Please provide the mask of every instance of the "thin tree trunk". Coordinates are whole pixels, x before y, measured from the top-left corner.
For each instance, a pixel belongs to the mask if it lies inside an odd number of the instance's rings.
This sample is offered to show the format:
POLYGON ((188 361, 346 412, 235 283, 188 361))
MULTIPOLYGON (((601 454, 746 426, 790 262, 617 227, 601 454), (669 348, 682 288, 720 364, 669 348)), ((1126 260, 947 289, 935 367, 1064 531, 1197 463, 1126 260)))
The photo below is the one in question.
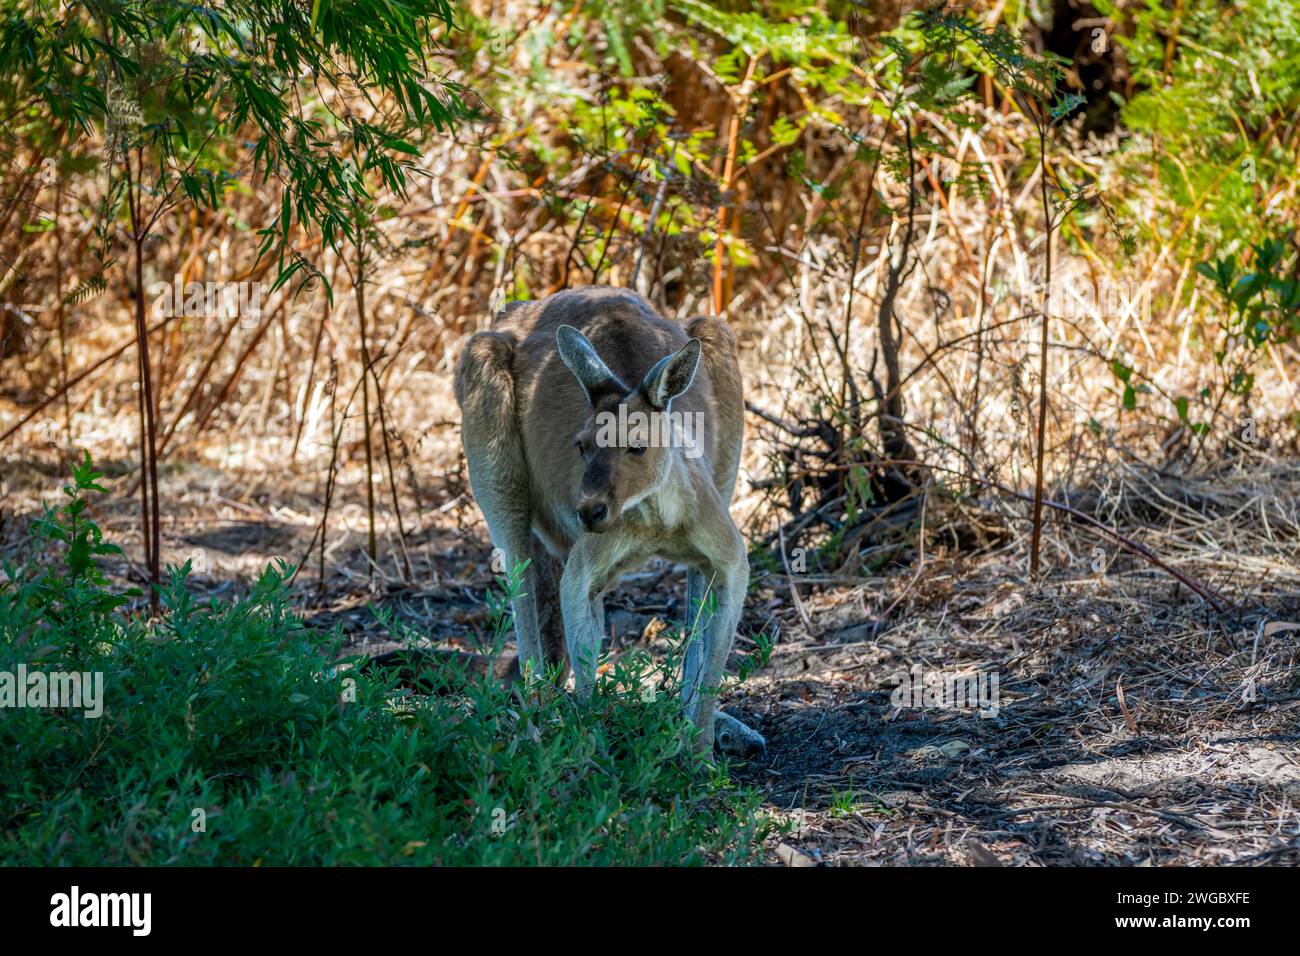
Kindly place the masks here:
POLYGON ((378 376, 375 374, 376 400, 380 421, 384 455, 388 473, 389 487, 398 529, 398 534, 405 574, 405 582, 409 584, 413 581, 413 570, 407 545, 406 535, 397 488, 395 470, 391 453, 385 407, 384 392, 378 376))
POLYGON ((885 363, 886 379, 884 395, 877 395, 881 405, 879 423, 883 449, 887 457, 894 459, 914 459, 918 457, 907 435, 904 421, 903 382, 899 357, 902 336, 895 310, 896 299, 907 273, 907 265, 915 229, 915 160, 911 127, 909 118, 904 125, 905 139, 908 158, 908 209, 898 258, 890 262, 877 318, 880 347, 885 363))
POLYGON ((136 292, 135 311, 139 380, 140 384, 139 399, 141 422, 142 513, 150 589, 150 609, 156 613, 160 602, 160 535, 156 445, 156 425, 146 319, 145 292, 143 277, 143 246, 145 237, 140 205, 142 197, 133 179, 129 151, 124 151, 124 157, 133 248, 136 292))
MULTIPOLYGON (((156 421, 153 399, 152 379, 145 314, 145 295, 143 285, 143 236, 136 235, 134 239, 136 294, 136 328, 141 380, 141 401, 144 419, 144 430, 142 434, 142 464, 146 469, 148 493, 142 500, 148 499, 148 515, 146 528, 150 536, 148 555, 151 590, 150 597, 151 610, 157 612, 159 605, 160 563, 160 523, 158 478, 156 448, 156 421)), ((142 480, 142 495, 146 487, 142 480)))
POLYGON ((57 317, 60 345, 60 389, 63 395, 63 405, 65 425, 64 444, 70 451, 72 440, 71 415, 70 401, 68 395, 68 354, 66 330, 66 310, 63 294, 63 243, 61 210, 63 198, 63 179, 61 171, 57 181, 54 215, 55 227, 55 280, 57 317))
POLYGON ((1052 253, 1051 244, 1053 223, 1051 219, 1046 150, 1046 129, 1040 117, 1039 126, 1042 204, 1046 231, 1045 255, 1044 292, 1041 325, 1039 372, 1040 376, 1035 461, 1035 487, 1031 545, 1031 578, 1036 578, 1039 572, 1045 469, 1045 431, 1047 419, 1048 387, 1047 383, 1050 286, 1052 277, 1052 253))
POLYGON ((321 526, 321 538, 318 568, 318 595, 323 595, 325 587, 325 555, 327 543, 329 514, 334 486, 335 469, 338 456, 338 446, 340 431, 334 426, 337 406, 338 372, 334 356, 330 356, 330 379, 331 385, 329 395, 330 406, 329 413, 329 426, 331 437, 331 457, 329 461, 321 526))
POLYGON ((361 354, 363 366, 362 383, 363 431, 365 448, 368 527, 369 578, 372 582, 377 560, 377 545, 375 525, 375 508, 373 474, 373 461, 369 391, 369 379, 372 375, 367 335, 364 287, 365 275, 364 248, 359 244, 355 246, 358 254, 354 288, 358 314, 361 354))

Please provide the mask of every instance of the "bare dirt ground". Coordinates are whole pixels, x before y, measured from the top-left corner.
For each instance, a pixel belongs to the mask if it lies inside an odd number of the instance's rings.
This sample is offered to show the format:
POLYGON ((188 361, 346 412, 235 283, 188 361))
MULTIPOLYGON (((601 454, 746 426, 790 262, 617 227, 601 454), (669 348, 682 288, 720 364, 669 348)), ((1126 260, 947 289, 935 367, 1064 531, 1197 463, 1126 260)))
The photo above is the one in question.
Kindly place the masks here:
MULTIPOLYGON (((767 760, 734 769, 739 779, 764 791, 768 811, 789 825, 770 841, 770 862, 788 864, 1033 865, 1295 864, 1300 861, 1300 673, 1296 669, 1300 594, 1296 516, 1300 500, 1295 475, 1234 475, 1179 485, 1187 494, 1160 520, 1124 529, 1224 596, 1222 613, 1167 575, 1108 544, 1101 552, 1082 529, 1058 523, 1054 531, 1055 565, 1041 585, 1029 586, 1020 551, 1010 545, 974 556, 942 552, 901 554, 898 565, 870 576, 839 579, 756 571, 736 653, 752 655, 759 632, 775 640, 768 664, 724 696, 725 707, 768 737, 767 760), (924 673, 998 675, 997 715, 966 708, 896 706, 898 677, 919 665, 924 673)), ((164 552, 168 563, 195 562, 194 587, 231 597, 274 558, 305 565, 296 583, 308 623, 345 630, 351 649, 377 653, 398 646, 370 608, 383 605, 440 646, 482 650, 490 632, 484 597, 493 580, 482 522, 456 471, 433 483, 403 549, 393 526, 381 527, 379 566, 371 583, 364 554, 365 522, 355 487, 332 506, 323 589, 318 586, 318 552, 307 553, 322 510, 315 481, 180 465, 163 474, 164 552)), ((607 605, 613 654, 639 647, 664 655, 684 597, 684 576, 661 563, 625 580, 607 605)), ((18 550, 40 499, 55 501, 61 479, 55 461, 25 457, 5 460, 0 543, 6 557, 18 550)), ((127 555, 110 569, 118 579, 140 581, 137 500, 124 496, 135 480, 129 466, 102 461, 111 494, 94 505, 96 518, 127 555)))

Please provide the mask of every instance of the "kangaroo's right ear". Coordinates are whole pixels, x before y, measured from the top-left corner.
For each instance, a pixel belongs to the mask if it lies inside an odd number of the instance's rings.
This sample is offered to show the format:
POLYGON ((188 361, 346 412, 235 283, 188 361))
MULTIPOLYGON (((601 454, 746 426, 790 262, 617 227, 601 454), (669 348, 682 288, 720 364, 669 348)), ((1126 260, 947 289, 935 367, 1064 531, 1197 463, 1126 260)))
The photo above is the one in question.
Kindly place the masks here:
POLYGON ((646 375, 640 387, 650 404, 658 410, 667 410, 672 399, 687 390, 693 382, 700 362, 702 346, 699 339, 691 338, 682 348, 660 360, 646 375))
POLYGON ((613 373, 601 359, 588 339, 577 329, 568 325, 561 325, 556 332, 559 355, 566 367, 574 374, 593 406, 600 396, 608 393, 625 394, 629 390, 613 373))

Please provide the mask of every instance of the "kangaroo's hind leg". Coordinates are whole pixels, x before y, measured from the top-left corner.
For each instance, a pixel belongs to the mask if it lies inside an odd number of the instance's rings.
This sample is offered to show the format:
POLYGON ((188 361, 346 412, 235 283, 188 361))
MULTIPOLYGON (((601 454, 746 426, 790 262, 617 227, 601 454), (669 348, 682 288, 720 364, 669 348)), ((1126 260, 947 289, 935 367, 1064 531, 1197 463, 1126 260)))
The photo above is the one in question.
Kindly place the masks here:
POLYGON ((569 666, 563 619, 561 610, 559 592, 563 564, 561 560, 550 553, 534 535, 532 550, 532 568, 536 585, 536 602, 541 653, 547 668, 558 668, 556 679, 561 686, 567 678, 569 666))
POLYGON ((689 636, 683 664, 682 702, 685 713, 706 735, 711 731, 712 740, 723 754, 745 758, 762 757, 766 752, 766 742, 763 736, 742 722, 716 707, 714 700, 739 617, 739 604, 743 599, 747 570, 736 566, 724 575, 714 574, 712 585, 701 571, 692 568, 688 572, 686 630, 689 636), (722 589, 716 590, 712 601, 706 600, 706 595, 720 584, 722 589), (712 603, 714 614, 708 613, 712 603))
POLYGON ((709 622, 705 607, 707 582, 702 572, 690 567, 687 574, 687 596, 684 629, 687 636, 687 642, 683 662, 682 699, 683 707, 689 711, 700 679, 700 673, 703 662, 703 634, 709 622))
POLYGON ((519 595, 512 602, 521 674, 529 664, 535 673, 541 674, 545 665, 539 627, 537 570, 532 564, 534 536, 531 529, 530 492, 521 439, 515 412, 514 383, 511 371, 514 350, 512 337, 503 333, 481 332, 471 337, 462 352, 455 371, 455 393, 462 412, 462 437, 472 490, 487 523, 493 545, 502 552, 506 572, 511 573, 521 562, 531 561, 523 573, 519 595))

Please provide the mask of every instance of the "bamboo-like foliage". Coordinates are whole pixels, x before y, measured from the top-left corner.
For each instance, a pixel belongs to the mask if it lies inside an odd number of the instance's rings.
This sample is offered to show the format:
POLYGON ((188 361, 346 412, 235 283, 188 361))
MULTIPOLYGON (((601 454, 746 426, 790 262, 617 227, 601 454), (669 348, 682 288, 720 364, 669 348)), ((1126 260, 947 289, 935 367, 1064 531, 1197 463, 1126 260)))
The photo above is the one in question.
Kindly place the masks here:
MULTIPOLYGON (((0 74, 15 80, 2 108, 8 115, 35 110, 49 117, 59 133, 50 140, 62 150, 80 152, 95 135, 108 169, 102 220, 106 229, 123 215, 132 264, 126 278, 134 300, 142 479, 140 483, 144 549, 155 608, 161 571, 156 375, 146 314, 146 248, 160 222, 182 203, 214 210, 224 204, 226 191, 242 182, 276 182, 279 212, 261 226, 255 258, 275 257, 279 267, 270 291, 315 268, 296 248, 295 231, 310 225, 327 248, 358 241, 364 227, 354 210, 368 195, 364 176, 371 171, 390 189, 402 193, 414 146, 404 137, 427 126, 447 130, 462 108, 453 88, 431 71, 427 56, 435 27, 451 28, 453 12, 447 0, 429 0, 397 6, 367 3, 225 2, 201 6, 132 0, 27 4, 10 0, 0 7, 0 74), (388 99, 387 110, 361 115, 350 103, 376 96, 388 99), (364 167, 343 155, 339 143, 346 143, 351 157, 365 154, 364 167), (302 78, 309 76, 314 97, 304 102, 302 78)), ((106 284, 110 261, 91 286, 106 284)))

